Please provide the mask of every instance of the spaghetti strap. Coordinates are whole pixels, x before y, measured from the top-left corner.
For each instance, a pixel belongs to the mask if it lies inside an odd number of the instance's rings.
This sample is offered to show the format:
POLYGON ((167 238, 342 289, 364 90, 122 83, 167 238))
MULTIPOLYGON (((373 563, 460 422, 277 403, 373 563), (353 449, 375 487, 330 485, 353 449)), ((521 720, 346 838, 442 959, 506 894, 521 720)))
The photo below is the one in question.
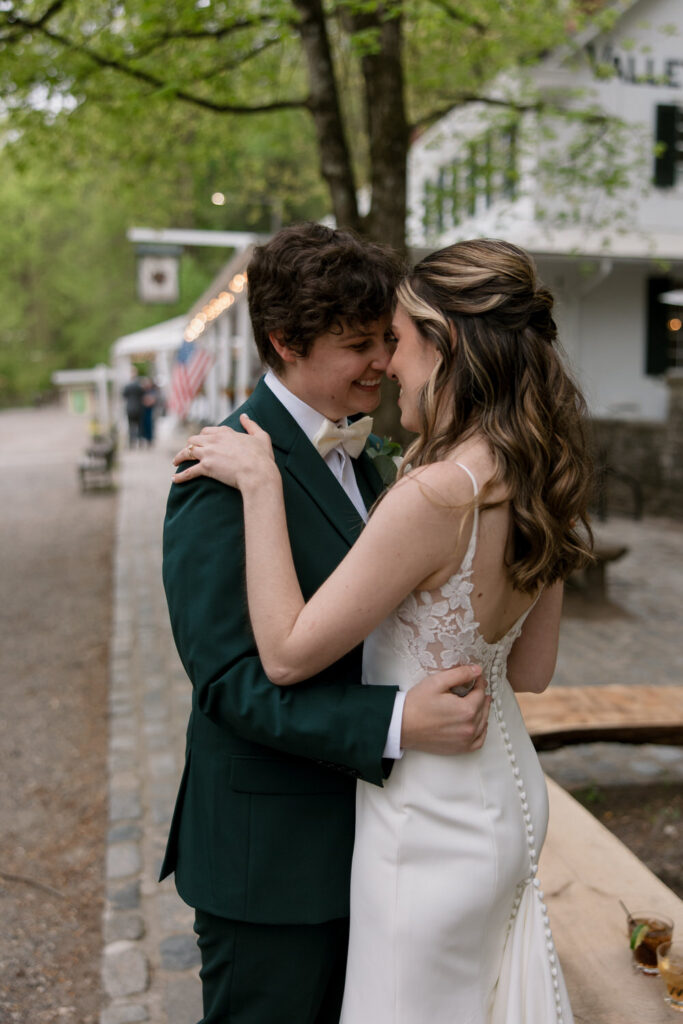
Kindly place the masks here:
POLYGON ((473 485, 474 493, 475 497, 478 495, 479 491, 478 485, 475 477, 471 470, 466 466, 460 462, 456 461, 454 464, 460 467, 467 473, 470 478, 473 485))
MULTIPOLYGON (((473 522, 471 535, 467 550, 460 567, 460 573, 470 573, 475 552, 478 532, 478 526, 479 512, 478 505, 475 504, 473 512, 473 522)), ((470 478, 473 486, 475 499, 478 496, 479 490, 475 476, 469 468, 460 462, 453 463, 464 470, 470 478)))

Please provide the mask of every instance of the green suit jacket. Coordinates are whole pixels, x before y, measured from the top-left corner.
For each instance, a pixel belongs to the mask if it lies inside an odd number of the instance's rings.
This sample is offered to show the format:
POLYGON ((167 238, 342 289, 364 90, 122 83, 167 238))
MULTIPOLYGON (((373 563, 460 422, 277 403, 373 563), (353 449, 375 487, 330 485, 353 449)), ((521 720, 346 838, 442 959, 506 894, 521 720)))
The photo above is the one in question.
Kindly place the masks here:
MULTIPOLYGON (((348 915, 350 867, 354 835, 355 778, 383 784, 382 756, 394 703, 394 686, 361 686, 361 645, 309 681, 283 689, 270 683, 261 666, 249 624, 245 588, 243 516, 240 492, 203 477, 171 488, 165 521, 163 575, 175 643, 193 688, 184 769, 160 877, 175 871, 177 889, 186 903, 220 916, 260 923, 315 923, 348 915)), ((363 523, 352 503, 300 428, 262 380, 248 401, 225 422, 239 430, 238 412, 245 411, 270 434, 283 482, 289 533, 301 588, 307 600, 343 558, 358 535, 363 523)), ((368 506, 378 496, 383 484, 364 453, 354 463, 360 490, 368 506)))

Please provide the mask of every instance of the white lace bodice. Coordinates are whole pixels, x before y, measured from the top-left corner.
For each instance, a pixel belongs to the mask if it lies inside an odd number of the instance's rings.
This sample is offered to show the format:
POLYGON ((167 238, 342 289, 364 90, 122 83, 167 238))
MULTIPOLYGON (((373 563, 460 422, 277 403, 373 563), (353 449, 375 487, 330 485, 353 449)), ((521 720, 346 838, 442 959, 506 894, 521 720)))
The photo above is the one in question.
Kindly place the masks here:
MULTIPOLYGON (((461 664, 474 663, 481 665, 485 675, 490 678, 494 664, 504 665, 511 648, 520 633, 529 608, 500 640, 491 644, 482 637, 474 613, 470 596, 473 590, 472 567, 478 536, 479 510, 475 507, 471 535, 466 553, 458 570, 441 586, 433 590, 414 592, 407 596, 386 622, 396 654, 410 664, 417 679, 430 672, 454 667, 461 664)), ((475 497, 478 493, 477 481, 471 471, 461 463, 456 463, 471 476, 475 497)))

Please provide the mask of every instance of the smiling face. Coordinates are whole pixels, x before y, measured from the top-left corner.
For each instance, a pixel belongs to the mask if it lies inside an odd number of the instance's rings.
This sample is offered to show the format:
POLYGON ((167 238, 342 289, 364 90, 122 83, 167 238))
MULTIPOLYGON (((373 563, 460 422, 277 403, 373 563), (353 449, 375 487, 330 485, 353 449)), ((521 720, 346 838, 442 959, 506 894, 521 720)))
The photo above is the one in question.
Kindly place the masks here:
POLYGON ((390 359, 392 347, 390 342, 389 315, 365 326, 353 327, 343 326, 341 332, 330 331, 315 338, 307 355, 302 356, 281 345, 271 335, 271 341, 284 361, 284 368, 279 374, 286 386, 304 402, 333 421, 358 413, 370 413, 379 405, 381 381, 390 359))
POLYGON ((386 374, 399 384, 400 390, 398 402, 401 413, 401 423, 407 430, 418 432, 420 428, 419 406, 418 402, 419 394, 433 372, 438 360, 437 349, 429 340, 422 336, 409 316, 399 303, 396 309, 392 323, 392 330, 395 340, 395 348, 386 374))

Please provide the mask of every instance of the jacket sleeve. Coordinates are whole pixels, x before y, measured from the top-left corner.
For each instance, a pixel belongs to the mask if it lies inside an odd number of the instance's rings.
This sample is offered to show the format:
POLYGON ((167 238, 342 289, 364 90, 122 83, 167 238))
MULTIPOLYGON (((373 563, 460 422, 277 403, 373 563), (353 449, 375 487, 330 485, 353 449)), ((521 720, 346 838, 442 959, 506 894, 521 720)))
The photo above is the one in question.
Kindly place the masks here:
POLYGON ((269 681, 262 669, 249 623, 245 587, 243 518, 240 492, 204 477, 171 488, 164 527, 163 577, 173 633, 180 658, 196 692, 198 709, 215 723, 248 740, 345 770, 379 786, 386 774, 382 758, 395 698, 396 687, 359 685, 359 651, 352 652, 315 678, 290 687, 277 687, 269 681))

